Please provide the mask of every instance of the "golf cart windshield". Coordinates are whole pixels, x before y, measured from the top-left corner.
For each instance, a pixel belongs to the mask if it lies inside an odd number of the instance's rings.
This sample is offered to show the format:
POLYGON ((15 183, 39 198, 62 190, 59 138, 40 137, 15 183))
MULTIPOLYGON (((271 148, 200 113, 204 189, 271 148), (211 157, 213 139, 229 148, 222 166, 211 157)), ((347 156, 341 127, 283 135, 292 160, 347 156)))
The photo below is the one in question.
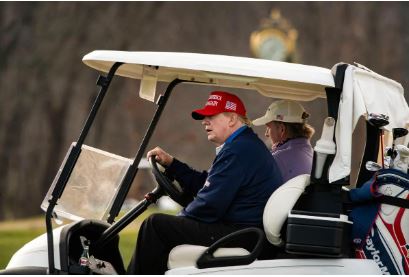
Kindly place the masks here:
MULTIPOLYGON (((81 153, 67 183, 63 194, 54 210, 55 214, 60 217, 72 220, 91 219, 106 219, 110 208, 116 196, 119 187, 132 160, 98 149, 89 146, 83 145, 81 153)), ((41 207, 45 212, 48 206, 48 201, 59 177, 68 155, 75 143, 73 143, 70 148, 47 194, 42 203, 41 207)))

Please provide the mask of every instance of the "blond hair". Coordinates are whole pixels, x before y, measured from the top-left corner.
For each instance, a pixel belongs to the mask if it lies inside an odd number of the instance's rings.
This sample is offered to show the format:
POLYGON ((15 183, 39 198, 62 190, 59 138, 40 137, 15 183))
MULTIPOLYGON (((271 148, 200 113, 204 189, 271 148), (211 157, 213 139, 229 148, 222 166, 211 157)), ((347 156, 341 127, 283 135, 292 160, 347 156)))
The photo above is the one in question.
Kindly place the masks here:
POLYGON ((250 119, 249 118, 245 116, 239 115, 239 120, 246 125, 250 127, 252 123, 250 119))
POLYGON ((287 137, 292 138, 304 137, 310 139, 313 135, 315 133, 315 129, 310 125, 306 123, 296 123, 278 122, 285 125, 287 134, 287 137))

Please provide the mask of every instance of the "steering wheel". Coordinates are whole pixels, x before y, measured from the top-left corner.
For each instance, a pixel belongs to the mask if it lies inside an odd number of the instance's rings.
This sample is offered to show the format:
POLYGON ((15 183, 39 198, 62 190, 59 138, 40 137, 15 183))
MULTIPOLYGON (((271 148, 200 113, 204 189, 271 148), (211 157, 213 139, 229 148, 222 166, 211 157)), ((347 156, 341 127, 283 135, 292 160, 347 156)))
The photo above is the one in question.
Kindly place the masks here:
POLYGON ((152 168, 152 172, 158 184, 170 197, 173 200, 183 207, 186 207, 193 199, 193 197, 186 194, 183 190, 180 185, 174 182, 167 176, 166 176, 164 172, 159 169, 158 164, 156 160, 156 156, 151 156, 149 159, 149 163, 150 163, 152 168))

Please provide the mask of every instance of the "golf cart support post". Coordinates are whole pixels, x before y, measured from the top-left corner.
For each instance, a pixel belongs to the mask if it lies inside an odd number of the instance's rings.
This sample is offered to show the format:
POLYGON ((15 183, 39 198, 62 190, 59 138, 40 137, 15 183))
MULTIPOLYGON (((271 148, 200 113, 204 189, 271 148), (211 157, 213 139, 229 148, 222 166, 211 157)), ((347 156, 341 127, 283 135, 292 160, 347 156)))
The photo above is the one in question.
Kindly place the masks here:
MULTIPOLYGON (((124 180, 120 187, 119 196, 114 203, 109 214, 108 223, 112 223, 118 214, 138 170, 138 165, 146 148, 160 117, 173 89, 183 81, 176 79, 169 84, 163 96, 160 95, 157 102, 158 106, 151 122, 139 148, 133 163, 126 173, 124 180)), ((149 205, 156 202, 156 200, 164 194, 159 187, 149 194, 148 194, 142 202, 128 212, 115 223, 110 226, 107 230, 103 232, 100 239, 95 243, 94 247, 99 248, 109 241, 124 228, 143 212, 144 212, 149 205)))

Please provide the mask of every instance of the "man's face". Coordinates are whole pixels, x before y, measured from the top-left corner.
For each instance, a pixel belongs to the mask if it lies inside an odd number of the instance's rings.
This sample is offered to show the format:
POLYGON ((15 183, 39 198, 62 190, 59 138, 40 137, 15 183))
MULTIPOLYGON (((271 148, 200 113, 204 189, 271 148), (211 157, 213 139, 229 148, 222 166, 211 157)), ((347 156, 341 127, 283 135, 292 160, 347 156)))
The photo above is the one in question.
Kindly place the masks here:
POLYGON ((222 145, 225 141, 230 135, 231 131, 229 127, 230 126, 231 118, 230 116, 224 113, 220 113, 215 115, 206 117, 202 120, 202 125, 204 125, 207 135, 208 140, 214 143, 218 146, 222 145))
POLYGON ((282 124, 279 122, 272 121, 266 124, 266 129, 265 136, 269 138, 270 138, 273 148, 276 144, 281 142, 283 137, 283 124, 282 124))

